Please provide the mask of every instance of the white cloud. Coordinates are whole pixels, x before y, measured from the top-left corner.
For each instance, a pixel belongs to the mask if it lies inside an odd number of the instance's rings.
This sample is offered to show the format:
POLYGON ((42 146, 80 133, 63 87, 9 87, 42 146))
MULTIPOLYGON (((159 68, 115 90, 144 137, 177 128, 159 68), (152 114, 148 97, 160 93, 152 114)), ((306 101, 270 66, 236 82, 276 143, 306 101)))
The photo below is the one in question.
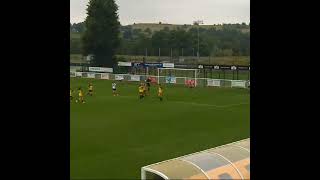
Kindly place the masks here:
MULTIPOLYGON (((119 15, 121 24, 130 24, 142 22, 162 22, 176 24, 190 24, 197 19, 202 19, 205 24, 230 23, 250 22, 250 0, 115 0, 119 6, 119 15)), ((89 1, 90 0, 70 0, 70 16, 71 22, 80 22, 84 20, 86 16, 86 7, 89 1)))

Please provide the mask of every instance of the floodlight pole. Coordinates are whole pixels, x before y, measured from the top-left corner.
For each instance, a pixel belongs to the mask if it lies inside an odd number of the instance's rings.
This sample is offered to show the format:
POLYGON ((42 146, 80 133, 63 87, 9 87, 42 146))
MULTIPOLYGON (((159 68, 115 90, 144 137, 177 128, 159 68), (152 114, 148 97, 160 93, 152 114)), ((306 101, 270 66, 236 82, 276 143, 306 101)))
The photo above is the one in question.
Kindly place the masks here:
POLYGON ((199 61, 199 23, 198 25, 198 29, 197 27, 198 33, 198 48, 197 55, 198 63, 199 61))
POLYGON ((193 22, 195 23, 193 24, 196 24, 198 28, 197 27, 198 41, 198 45, 197 58, 199 63, 199 59, 200 55, 199 56, 200 45, 199 40, 200 42, 199 37, 199 25, 204 23, 203 22, 202 20, 198 20, 193 22))

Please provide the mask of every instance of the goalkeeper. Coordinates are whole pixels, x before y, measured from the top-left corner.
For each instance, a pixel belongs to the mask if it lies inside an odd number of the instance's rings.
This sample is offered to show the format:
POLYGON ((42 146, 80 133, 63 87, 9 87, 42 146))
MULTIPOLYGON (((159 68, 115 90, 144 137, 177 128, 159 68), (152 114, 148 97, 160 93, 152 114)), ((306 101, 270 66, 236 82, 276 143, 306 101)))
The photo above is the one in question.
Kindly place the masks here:
POLYGON ((151 85, 150 86, 151 80, 151 78, 149 76, 146 81, 147 89, 148 95, 150 91, 150 87, 151 85))

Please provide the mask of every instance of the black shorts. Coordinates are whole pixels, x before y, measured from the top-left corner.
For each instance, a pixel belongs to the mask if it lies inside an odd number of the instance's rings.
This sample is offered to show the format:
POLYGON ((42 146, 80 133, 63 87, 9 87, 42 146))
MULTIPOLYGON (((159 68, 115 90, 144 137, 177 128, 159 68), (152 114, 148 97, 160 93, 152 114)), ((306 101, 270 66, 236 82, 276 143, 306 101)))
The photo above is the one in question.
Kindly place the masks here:
POLYGON ((93 92, 93 90, 89 90, 89 92, 93 92))
POLYGON ((116 91, 116 89, 111 89, 114 91, 116 91))

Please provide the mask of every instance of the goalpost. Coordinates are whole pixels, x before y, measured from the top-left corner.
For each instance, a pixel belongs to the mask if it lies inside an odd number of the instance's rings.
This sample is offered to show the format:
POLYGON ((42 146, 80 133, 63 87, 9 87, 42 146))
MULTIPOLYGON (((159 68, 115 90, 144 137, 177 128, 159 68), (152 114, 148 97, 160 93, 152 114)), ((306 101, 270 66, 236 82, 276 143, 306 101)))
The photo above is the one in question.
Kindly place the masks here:
POLYGON ((195 87, 197 86, 197 80, 199 73, 199 69, 192 69, 174 68, 157 68, 157 80, 158 84, 160 83, 179 84, 187 84, 187 82, 193 82, 195 87))

